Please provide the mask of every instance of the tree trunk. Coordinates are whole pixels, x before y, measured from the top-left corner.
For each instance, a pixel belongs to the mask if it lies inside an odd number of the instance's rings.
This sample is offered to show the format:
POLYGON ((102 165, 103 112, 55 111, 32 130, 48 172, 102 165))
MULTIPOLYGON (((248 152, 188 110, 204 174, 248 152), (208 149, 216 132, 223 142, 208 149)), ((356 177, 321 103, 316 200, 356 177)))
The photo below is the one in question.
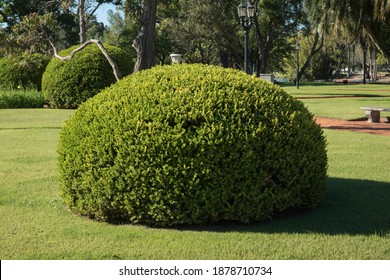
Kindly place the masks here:
POLYGON ((373 52, 373 69, 372 80, 375 81, 378 79, 378 73, 377 56, 377 50, 374 49, 373 52))
POLYGON ((348 45, 347 56, 347 77, 351 76, 350 75, 351 69, 351 53, 350 48, 351 50, 350 44, 348 45))
POLYGON ((352 74, 355 74, 355 59, 356 51, 356 47, 355 43, 353 43, 352 50, 352 64, 351 71, 352 69, 352 74))
POLYGON ((389 65, 390 61, 390 49, 388 48, 383 47, 383 43, 382 45, 378 37, 378 35, 370 25, 366 23, 363 24, 365 30, 378 50, 380 51, 387 61, 389 65))
MULTIPOLYGON (((262 73, 265 73, 266 68, 268 64, 269 58, 268 60, 269 54, 269 43, 272 39, 273 35, 271 30, 264 38, 261 34, 260 28, 256 18, 255 19, 255 29, 257 40, 257 44, 258 50, 256 59, 256 63, 255 67, 257 76, 258 76, 262 73)), ((271 28, 268 28, 269 32, 271 28)), ((251 63, 252 61, 248 62, 251 63)))
POLYGON ((78 8, 79 24, 79 32, 80 44, 84 44, 86 41, 86 26, 85 7, 85 0, 79 0, 78 8))
POLYGON ((141 27, 140 31, 138 35, 133 42, 133 46, 137 53, 137 60, 134 68, 134 72, 135 72, 153 67, 156 63, 155 33, 156 21, 156 0, 141 0, 141 12, 140 19, 141 27))
POLYGON ((367 68, 367 46, 362 36, 360 39, 360 41, 363 51, 363 65, 362 63, 363 71, 363 84, 366 84, 367 68))
POLYGON ((376 81, 377 79, 377 73, 376 56, 376 49, 370 47, 369 52, 369 65, 368 78, 372 81, 376 81))
POLYGON ((223 50, 220 49, 219 51, 220 59, 222 67, 227 68, 229 67, 229 54, 223 50))
POLYGON ((299 81, 306 70, 310 65, 311 61, 311 60, 314 56, 316 54, 321 50, 324 44, 324 37, 322 36, 321 42, 319 46, 317 48, 318 42, 319 44, 320 34, 317 32, 316 31, 314 43, 313 44, 309 55, 306 60, 306 61, 302 67, 301 68, 298 75, 298 81, 299 81))

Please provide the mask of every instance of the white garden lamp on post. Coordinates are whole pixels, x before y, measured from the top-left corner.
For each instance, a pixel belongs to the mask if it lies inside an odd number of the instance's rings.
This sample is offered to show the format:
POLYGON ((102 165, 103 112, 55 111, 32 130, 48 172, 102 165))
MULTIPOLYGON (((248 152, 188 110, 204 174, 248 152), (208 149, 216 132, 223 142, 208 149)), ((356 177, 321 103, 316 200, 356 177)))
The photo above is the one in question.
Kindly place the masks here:
POLYGON ((252 24, 252 21, 254 17, 255 11, 255 7, 251 4, 249 0, 247 1, 242 1, 240 5, 237 8, 239 19, 244 31, 244 68, 245 72, 249 73, 248 64, 248 32, 252 24))
POLYGON ((170 56, 172 60, 173 65, 174 64, 178 64, 180 63, 182 59, 182 55, 180 54, 171 54, 170 56))

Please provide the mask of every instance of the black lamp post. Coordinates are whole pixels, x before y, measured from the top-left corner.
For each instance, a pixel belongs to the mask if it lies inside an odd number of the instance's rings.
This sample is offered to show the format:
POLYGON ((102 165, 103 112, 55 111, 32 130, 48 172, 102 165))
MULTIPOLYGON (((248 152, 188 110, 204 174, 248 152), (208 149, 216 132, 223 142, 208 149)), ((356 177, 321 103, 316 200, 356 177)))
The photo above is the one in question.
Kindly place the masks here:
POLYGON ((296 47, 295 45, 296 51, 296 86, 298 90, 299 88, 299 55, 300 45, 297 39, 296 43, 296 47))
POLYGON ((251 1, 242 1, 240 5, 237 7, 239 19, 244 31, 244 68, 245 72, 249 73, 248 64, 248 30, 250 29, 254 15, 255 11, 255 7, 249 2, 251 1))

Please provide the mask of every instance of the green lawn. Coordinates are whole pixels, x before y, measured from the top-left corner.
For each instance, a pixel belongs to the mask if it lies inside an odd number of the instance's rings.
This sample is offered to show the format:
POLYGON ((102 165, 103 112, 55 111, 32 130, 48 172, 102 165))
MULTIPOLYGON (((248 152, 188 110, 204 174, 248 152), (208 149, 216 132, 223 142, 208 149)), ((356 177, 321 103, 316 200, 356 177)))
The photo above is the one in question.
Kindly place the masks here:
MULTIPOLYGON (((309 84, 300 86, 300 90, 293 86, 285 86, 282 88, 295 97, 302 100, 305 104, 315 115, 323 117, 329 117, 343 119, 357 119, 365 117, 365 112, 359 109, 362 107, 383 107, 390 108, 390 84, 374 84, 342 85, 332 85, 334 84, 322 85, 309 84)), ((390 116, 390 112, 383 112, 381 116, 390 116)))
POLYGON ((282 86, 285 90, 291 94, 296 97, 390 97, 390 84, 354 84, 350 85, 334 84, 331 83, 327 84, 322 84, 310 83, 301 85, 299 89, 294 86, 282 86))
POLYGON ((73 112, 64 110, 33 109, 29 110, 0 110, 0 259, 390 259, 390 180, 388 168, 390 164, 390 137, 327 130, 329 165, 328 193, 322 205, 314 210, 288 217, 282 217, 271 221, 249 225, 225 224, 168 229, 149 228, 142 226, 114 225, 93 221, 71 214, 63 205, 56 176, 56 149, 60 127, 73 112))

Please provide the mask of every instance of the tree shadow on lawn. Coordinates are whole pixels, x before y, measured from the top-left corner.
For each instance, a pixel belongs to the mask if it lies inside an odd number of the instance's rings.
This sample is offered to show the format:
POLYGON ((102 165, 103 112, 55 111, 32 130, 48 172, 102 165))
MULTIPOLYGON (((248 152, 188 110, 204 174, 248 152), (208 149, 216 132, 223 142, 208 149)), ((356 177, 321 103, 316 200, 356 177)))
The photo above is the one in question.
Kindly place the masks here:
POLYGON ((329 178, 327 192, 326 196, 322 204, 317 208, 298 213, 286 215, 267 221, 247 225, 243 224, 238 225, 233 223, 218 224, 209 226, 185 227, 189 230, 227 232, 248 232, 271 233, 314 233, 334 235, 342 234, 357 235, 365 235, 378 234, 382 235, 390 233, 390 183, 351 179, 329 178))

